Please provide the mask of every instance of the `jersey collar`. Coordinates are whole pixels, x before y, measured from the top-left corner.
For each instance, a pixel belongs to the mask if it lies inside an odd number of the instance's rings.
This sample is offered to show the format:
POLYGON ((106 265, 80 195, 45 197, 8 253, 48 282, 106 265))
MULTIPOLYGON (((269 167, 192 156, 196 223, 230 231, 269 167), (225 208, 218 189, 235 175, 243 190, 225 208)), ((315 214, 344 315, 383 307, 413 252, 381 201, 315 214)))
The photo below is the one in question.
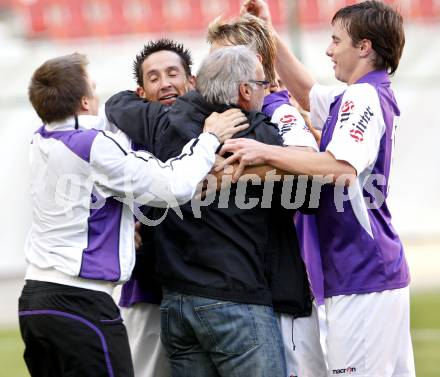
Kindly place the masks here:
POLYGON ((388 74, 386 70, 382 69, 383 70, 377 70, 371 71, 360 78, 356 83, 388 84, 390 83, 390 79, 388 74))
MULTIPOLYGON (((78 117, 79 129, 90 129, 94 128, 101 129, 100 123, 102 122, 101 117, 93 115, 80 115, 78 117)), ((67 131, 75 129, 75 117, 71 117, 59 122, 53 122, 45 125, 45 129, 48 131, 67 131)))

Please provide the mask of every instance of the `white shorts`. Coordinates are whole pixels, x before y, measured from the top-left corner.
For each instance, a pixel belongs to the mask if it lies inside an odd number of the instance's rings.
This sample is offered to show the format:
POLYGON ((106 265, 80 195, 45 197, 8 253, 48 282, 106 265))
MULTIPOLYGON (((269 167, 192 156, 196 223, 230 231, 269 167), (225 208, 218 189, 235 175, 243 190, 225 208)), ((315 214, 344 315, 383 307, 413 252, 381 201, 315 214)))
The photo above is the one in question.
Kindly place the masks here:
POLYGON ((160 305, 144 303, 137 303, 128 308, 121 308, 121 313, 128 335, 135 375, 137 377, 171 377, 171 367, 165 350, 162 345, 160 338, 160 305))
POLYGON ((365 294, 343 295, 325 299, 327 330, 326 348, 329 371, 329 376, 386 377, 415 377, 413 352, 410 333, 409 296, 409 287, 405 288, 365 294))
POLYGON ((286 358, 288 377, 327 377, 327 369, 320 341, 319 321, 316 307, 314 304, 311 317, 296 318, 287 314, 278 314, 278 319, 280 326, 282 335, 286 358))

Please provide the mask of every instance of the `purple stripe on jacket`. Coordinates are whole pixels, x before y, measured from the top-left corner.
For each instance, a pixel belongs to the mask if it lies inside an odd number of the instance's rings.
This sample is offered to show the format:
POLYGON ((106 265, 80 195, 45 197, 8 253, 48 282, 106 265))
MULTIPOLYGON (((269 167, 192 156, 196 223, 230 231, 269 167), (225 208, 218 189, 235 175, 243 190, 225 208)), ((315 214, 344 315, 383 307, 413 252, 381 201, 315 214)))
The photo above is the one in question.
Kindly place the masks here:
POLYGON ((80 272, 80 276, 84 278, 111 281, 118 281, 120 277, 119 246, 120 225, 122 214, 122 203, 113 198, 107 198, 104 205, 100 208, 90 210, 90 215, 88 221, 88 245, 83 254, 80 272))
POLYGON ((36 132, 46 139, 52 138, 61 141, 65 146, 79 157, 85 161, 90 162, 90 155, 91 147, 95 138, 99 131, 94 129, 88 130, 80 130, 58 131, 47 131, 44 125, 43 127, 39 128, 36 132))

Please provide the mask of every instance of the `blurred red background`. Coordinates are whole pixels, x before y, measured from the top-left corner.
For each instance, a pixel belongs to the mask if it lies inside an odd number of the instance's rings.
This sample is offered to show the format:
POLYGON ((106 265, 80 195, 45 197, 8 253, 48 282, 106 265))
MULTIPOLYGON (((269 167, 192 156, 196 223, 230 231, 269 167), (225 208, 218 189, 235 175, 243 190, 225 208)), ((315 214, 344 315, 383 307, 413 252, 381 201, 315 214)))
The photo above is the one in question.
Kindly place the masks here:
MULTIPOLYGON (((31 38, 56 38, 101 37, 135 33, 198 32, 205 30, 209 22, 215 17, 222 14, 226 17, 238 14, 239 8, 243 0, 0 0, 0 8, 11 8, 25 20, 25 36, 31 38)), ((274 19, 274 24, 282 28, 287 22, 289 17, 296 18, 301 27, 314 28, 329 24, 332 16, 336 10, 345 5, 355 3, 353 0, 298 0, 294 2, 290 0, 268 0, 274 19), (296 14, 289 14, 288 3, 296 8, 296 14)), ((401 0, 399 1, 386 1, 395 5, 407 20, 418 22, 434 22, 440 20, 440 1, 434 0, 401 0)))

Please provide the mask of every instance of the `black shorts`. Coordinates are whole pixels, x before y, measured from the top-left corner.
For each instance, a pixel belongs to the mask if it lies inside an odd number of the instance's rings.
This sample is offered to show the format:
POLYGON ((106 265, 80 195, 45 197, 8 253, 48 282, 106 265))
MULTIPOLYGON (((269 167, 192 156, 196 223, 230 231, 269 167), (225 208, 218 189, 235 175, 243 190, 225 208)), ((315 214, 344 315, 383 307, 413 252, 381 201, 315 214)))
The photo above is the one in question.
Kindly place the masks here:
POLYGON ((133 377, 134 375, 127 334, 121 318, 120 313, 111 296, 102 292, 45 282, 28 280, 23 289, 19 302, 19 320, 21 333, 25 344, 24 358, 30 373, 32 377, 61 377, 65 376, 78 377, 133 377))

